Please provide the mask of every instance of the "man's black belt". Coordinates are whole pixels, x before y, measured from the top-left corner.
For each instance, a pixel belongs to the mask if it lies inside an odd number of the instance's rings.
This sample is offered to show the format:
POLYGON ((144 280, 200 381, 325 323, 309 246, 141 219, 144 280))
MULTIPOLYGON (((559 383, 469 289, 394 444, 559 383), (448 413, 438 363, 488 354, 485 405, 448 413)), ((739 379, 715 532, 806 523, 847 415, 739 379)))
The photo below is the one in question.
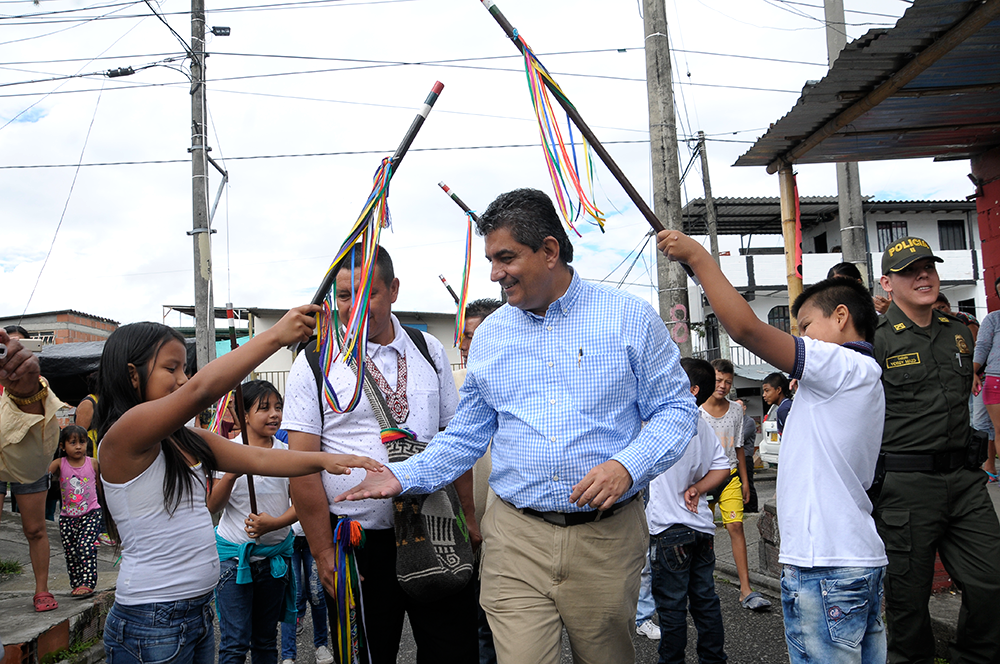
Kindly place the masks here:
POLYGON ((629 504, 637 497, 638 493, 617 503, 608 509, 603 511, 598 510, 568 513, 549 511, 540 511, 529 508, 518 508, 507 501, 503 501, 521 513, 541 519, 546 522, 561 527, 565 527, 590 523, 600 520, 609 518, 629 504))
POLYGON ((909 454, 897 453, 883 453, 886 472, 949 472, 964 467, 966 463, 967 455, 966 449, 947 452, 925 453, 913 453, 909 454))

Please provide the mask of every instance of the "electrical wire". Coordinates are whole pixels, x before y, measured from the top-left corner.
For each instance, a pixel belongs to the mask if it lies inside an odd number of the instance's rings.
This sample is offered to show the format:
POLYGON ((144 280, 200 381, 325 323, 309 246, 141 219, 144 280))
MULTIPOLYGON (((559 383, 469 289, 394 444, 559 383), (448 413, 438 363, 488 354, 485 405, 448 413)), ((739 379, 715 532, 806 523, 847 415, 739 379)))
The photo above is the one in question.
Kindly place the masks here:
MULTIPOLYGON (((344 2, 340 0, 305 0, 298 2, 290 2, 251 6, 224 7, 211 10, 213 14, 294 9, 311 9, 321 5, 332 7, 387 4, 403 2, 412 2, 417 0, 377 0, 369 2, 344 2)), ((143 18, 144 14, 110 15, 91 17, 67 18, 35 21, 30 19, 31 15, 5 17, 11 20, 22 19, 20 23, 10 23, 6 25, 45 25, 77 22, 108 18, 118 19, 143 18)), ((161 12, 162 16, 190 16, 190 11, 176 11, 174 12, 161 12)), ((145 0, 136 0, 132 3, 123 3, 122 9, 132 4, 137 4, 145 0)), ((82 8, 74 11, 81 11, 87 8, 82 8)), ((44 14, 35 14, 40 16, 44 14)))
MULTIPOLYGON (((107 70, 85 73, 79 73, 67 75, 55 75, 50 78, 6 83, 0 83, 0 88, 19 85, 52 82, 56 81, 97 76, 104 77, 110 77, 107 70)), ((182 58, 184 56, 180 56, 132 68, 134 72, 138 72, 162 65, 182 58)))
POLYGON ((47 252, 40 269, 34 285, 25 304, 25 307, 21 315, 21 319, 25 315, 39 284, 52 252, 67 211, 83 161, 84 156, 95 120, 102 96, 99 92, 90 123, 87 130, 76 169, 74 173, 65 203, 47 252))
MULTIPOLYGON (((50 96, 54 94, 60 94, 59 89, 69 81, 63 81, 53 90, 45 94, 5 123, 0 128, 1 131, 50 96)), ((101 57, 145 21, 145 18, 132 26, 100 53, 97 57, 101 57)), ((81 71, 89 65, 95 59, 90 59, 77 71, 81 71)), ((100 91, 103 94, 104 89, 102 84, 100 91)), ((22 95, 13 95, 17 97, 22 95)))
MULTIPOLYGON (((219 51, 210 51, 207 55, 216 56, 278 59, 342 62, 358 64, 383 64, 395 66, 448 64, 512 59, 521 57, 517 55, 484 56, 421 61, 395 61, 315 56, 284 54, 250 53, 219 51)), ((672 49, 680 53, 790 64, 822 67, 827 69, 828 63, 764 57, 751 55, 684 49, 672 49)), ((611 48, 607 49, 589 49, 570 51, 561 51, 536 54, 540 57, 550 57, 570 55, 584 55, 606 53, 621 53, 629 51, 642 51, 639 47, 626 49, 611 48)), ((24 65, 49 64, 90 60, 89 58, 65 58, 58 59, 6 62, 10 65, 24 65)), ((101 59, 142 59, 177 55, 177 53, 153 53, 121 56, 110 56, 101 59)))
MULTIPOLYGON (((341 156, 369 155, 374 154, 391 154, 393 149, 386 150, 366 150, 331 152, 277 154, 269 155, 256 155, 228 157, 228 161, 292 158, 341 156)), ((538 148, 540 143, 528 144, 505 144, 474 146, 450 146, 415 148, 410 148, 409 152, 465 151, 472 150, 538 148)), ((164 160, 148 160, 105 162, 98 162, 79 164, 80 167, 151 165, 182 163, 190 163, 189 159, 168 159, 164 160)), ((46 168, 56 168, 77 167, 77 164, 34 164, 30 165, 0 165, 0 170, 20 170, 46 168)), ((648 140, 621 140, 617 141, 604 141, 603 145, 624 144, 648 144, 648 140)))
POLYGON ((56 15, 86 11, 97 9, 105 9, 115 7, 123 7, 137 4, 143 0, 130 0, 127 2, 123 2, 99 5, 92 5, 84 7, 51 11, 49 12, 41 12, 33 14, 7 15, 0 15, 0 21, 11 19, 33 18, 34 17, 56 15))
MULTIPOLYGON (((845 9, 844 12, 854 14, 875 16, 896 19, 900 18, 896 15, 848 9, 845 9)), ((812 4, 790 0, 776 0, 785 4, 802 6, 819 9, 826 9, 823 5, 812 4)))
POLYGON ((101 16, 93 17, 85 19, 73 25, 50 32, 38 35, 0 42, 0 46, 12 44, 42 38, 67 31, 87 24, 93 21, 107 18, 119 11, 125 8, 121 7, 101 16))
POLYGON ((188 56, 194 59, 196 57, 188 44, 174 29, 166 20, 163 16, 160 15, 149 0, 143 0, 153 14, 157 18, 165 25, 183 47, 188 56))

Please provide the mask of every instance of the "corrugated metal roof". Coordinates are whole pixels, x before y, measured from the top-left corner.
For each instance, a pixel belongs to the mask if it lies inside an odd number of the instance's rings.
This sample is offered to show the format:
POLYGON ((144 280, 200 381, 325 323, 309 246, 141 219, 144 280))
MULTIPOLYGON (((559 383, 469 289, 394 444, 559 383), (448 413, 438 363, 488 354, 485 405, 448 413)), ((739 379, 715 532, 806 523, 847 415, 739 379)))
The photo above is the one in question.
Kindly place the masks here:
MULTIPOLYGON (((818 163, 922 157, 965 158, 1000 145, 1000 20, 994 20, 947 53, 904 87, 797 159, 795 163, 818 163)), ((736 161, 737 166, 767 166, 883 83, 967 15, 983 4, 980 0, 916 0, 892 29, 875 29, 846 46, 826 76, 818 83, 806 85, 796 105, 736 161)))
MULTIPOLYGON (((778 197, 733 198, 722 197, 715 200, 718 233, 724 235, 781 234, 780 202, 778 197)), ((955 211, 975 210, 975 202, 962 200, 892 201, 872 201, 869 196, 864 202, 864 213, 881 212, 955 211)), ((806 196, 799 199, 803 227, 808 227, 835 219, 838 214, 838 198, 834 196, 806 196)), ((703 197, 689 201, 682 211, 683 231, 688 234, 702 235, 707 233, 705 205, 703 197)))

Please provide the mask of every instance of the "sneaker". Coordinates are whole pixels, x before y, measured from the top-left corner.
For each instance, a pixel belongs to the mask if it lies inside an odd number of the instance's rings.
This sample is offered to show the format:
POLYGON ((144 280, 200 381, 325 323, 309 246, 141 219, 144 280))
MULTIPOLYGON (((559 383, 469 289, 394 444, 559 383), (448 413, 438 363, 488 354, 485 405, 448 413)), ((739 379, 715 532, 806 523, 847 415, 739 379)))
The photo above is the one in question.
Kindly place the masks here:
POLYGON ((296 625, 296 636, 298 637, 303 634, 305 625, 302 617, 298 617, 296 625))
POLYGON ((281 664, 295 664, 295 660, 293 659, 285 659, 281 661, 281 664))
POLYGON ((637 634, 645 636, 652 640, 659 640, 661 637, 661 632, 660 627, 655 624, 651 619, 648 619, 641 624, 637 626, 636 630, 637 634))
POLYGON ((315 658, 316 664, 333 664, 334 660, 334 656, 325 645, 317 647, 315 654, 315 658))

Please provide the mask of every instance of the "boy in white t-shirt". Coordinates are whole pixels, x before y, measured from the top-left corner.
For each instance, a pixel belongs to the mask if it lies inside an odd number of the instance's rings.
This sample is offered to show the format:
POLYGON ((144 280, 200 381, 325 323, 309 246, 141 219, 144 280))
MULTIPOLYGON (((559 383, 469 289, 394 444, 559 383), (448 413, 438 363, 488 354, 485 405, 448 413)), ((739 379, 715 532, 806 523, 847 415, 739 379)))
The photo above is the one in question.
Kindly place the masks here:
POLYGON ((660 232, 657 246, 671 257, 691 265, 718 317, 732 338, 799 382, 795 407, 789 414, 782 437, 776 495, 781 544, 779 560, 783 565, 781 584, 785 631, 790 662, 852 662, 870 664, 886 662, 886 636, 881 614, 882 587, 887 559, 871 515, 872 505, 865 491, 872 485, 884 425, 885 405, 880 368, 873 356, 873 341, 877 317, 870 295, 862 283, 841 279, 825 280, 804 290, 791 307, 804 337, 794 337, 759 320, 701 245, 675 230, 660 232))
MULTIPOLYGON (((660 621, 659 664, 684 664, 687 641, 686 617, 688 605, 698 633, 697 651, 700 664, 725 662, 723 625, 720 602, 715 590, 713 573, 715 566, 714 541, 715 526, 705 493, 722 482, 729 474, 729 463, 720 441, 704 419, 698 422, 698 431, 679 460, 650 483, 646 512, 649 531, 653 595, 660 621)), ((690 379, 692 393, 700 406, 715 390, 715 370, 706 360, 683 358, 679 361, 690 379)))

